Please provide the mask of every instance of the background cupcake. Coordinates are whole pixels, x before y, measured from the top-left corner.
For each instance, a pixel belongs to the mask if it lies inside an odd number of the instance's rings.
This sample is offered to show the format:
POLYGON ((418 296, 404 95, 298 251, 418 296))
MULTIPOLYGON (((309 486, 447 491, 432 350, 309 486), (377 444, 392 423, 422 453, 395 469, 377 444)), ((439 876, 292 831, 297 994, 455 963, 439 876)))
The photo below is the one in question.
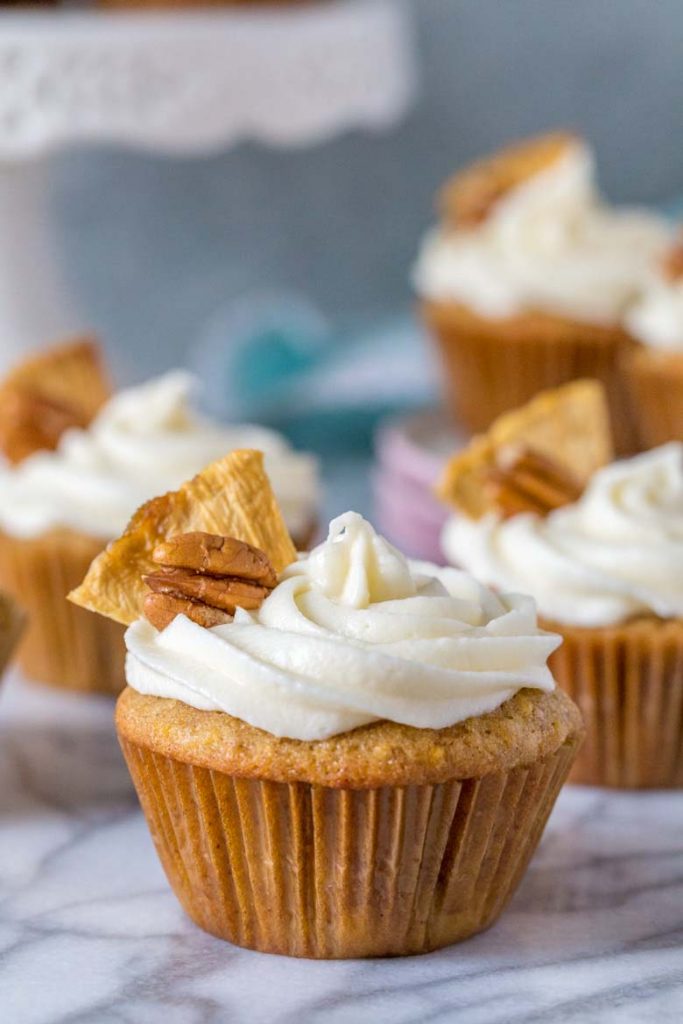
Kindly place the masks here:
POLYGON ((651 214, 628 208, 610 208, 600 197, 595 185, 593 154, 583 139, 567 134, 555 134, 523 142, 479 162, 457 175, 441 192, 442 223, 425 238, 414 272, 415 285, 422 300, 423 315, 441 350, 446 397, 453 412, 472 431, 484 430, 497 415, 530 399, 538 390, 581 377, 596 377, 604 383, 610 403, 618 450, 633 450, 636 440, 626 406, 618 361, 629 341, 621 322, 626 309, 635 296, 652 261, 665 245, 667 234, 663 223, 651 214))
POLYGON ((124 528, 131 514, 150 494, 168 491, 211 459, 247 442, 262 445, 296 541, 305 547, 315 530, 318 497, 315 460, 293 451, 279 434, 257 427, 225 425, 203 419, 190 407, 191 376, 176 370, 146 384, 119 392, 105 404, 87 429, 67 429, 53 451, 39 451, 0 474, 0 581, 29 613, 30 623, 20 653, 21 668, 31 678, 70 689, 118 693, 123 684, 122 628, 68 604, 64 597, 82 578, 94 557, 124 528))
MULTIPOLYGON (((543 624, 561 633, 564 641, 549 662, 560 684, 579 704, 587 724, 587 740, 571 775, 575 781, 626 787, 678 787, 683 785, 683 444, 672 443, 594 471, 581 494, 581 479, 572 449, 558 442, 553 455, 534 460, 534 449, 524 431, 524 413, 519 413, 520 434, 494 450, 496 458, 481 478, 480 508, 463 507, 457 478, 469 470, 464 456, 455 456, 441 493, 456 504, 457 511, 444 529, 443 546, 449 561, 468 569, 490 584, 509 590, 529 592, 536 600, 543 624)), ((545 396, 557 439, 563 416, 561 401, 552 409, 552 396, 545 396)))
POLYGON ((72 599, 132 624, 126 634, 128 683, 116 710, 119 736, 163 865, 182 906, 203 929, 247 947, 299 956, 333 958, 417 953, 447 945, 485 928, 499 915, 519 881, 579 745, 582 729, 576 707, 556 687, 545 662, 558 638, 538 630, 531 600, 494 594, 463 573, 408 561, 354 512, 332 522, 328 540, 297 562, 257 452, 237 452, 208 468, 187 487, 141 509, 125 535, 98 558, 72 599), (262 603, 240 608, 241 596, 259 581, 262 603), (232 600, 234 619, 224 613, 232 600))
POLYGON ((673 440, 683 440, 683 241, 679 240, 652 269, 642 296, 630 311, 626 323, 632 336, 638 343, 625 354, 624 368, 641 447, 647 448, 673 440))

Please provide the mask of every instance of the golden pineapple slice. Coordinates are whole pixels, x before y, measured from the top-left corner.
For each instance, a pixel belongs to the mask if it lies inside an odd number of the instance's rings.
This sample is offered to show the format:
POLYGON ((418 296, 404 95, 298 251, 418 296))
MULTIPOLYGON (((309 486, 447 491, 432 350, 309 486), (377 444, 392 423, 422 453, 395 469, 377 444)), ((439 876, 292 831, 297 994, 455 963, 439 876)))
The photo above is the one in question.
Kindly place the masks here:
POLYGON ((561 387, 542 392, 523 407, 504 414, 494 421, 486 434, 473 438, 469 445, 450 459, 437 486, 437 495, 457 510, 473 518, 479 518, 490 511, 505 511, 497 507, 495 492, 490 485, 492 477, 497 469, 510 467, 510 454, 523 449, 536 453, 562 470, 582 488, 596 470, 610 462, 614 458, 606 396, 603 384, 594 380, 578 380, 561 387))
POLYGON ((236 450, 210 465, 174 492, 152 499, 136 512, 123 535, 111 543, 93 562, 81 585, 69 594, 69 599, 77 604, 128 625, 142 616, 144 599, 149 591, 142 577, 159 569, 152 557, 155 547, 175 535, 198 531, 232 537, 244 541, 265 552, 278 574, 296 558, 296 552, 263 466, 263 453, 251 450, 236 450))

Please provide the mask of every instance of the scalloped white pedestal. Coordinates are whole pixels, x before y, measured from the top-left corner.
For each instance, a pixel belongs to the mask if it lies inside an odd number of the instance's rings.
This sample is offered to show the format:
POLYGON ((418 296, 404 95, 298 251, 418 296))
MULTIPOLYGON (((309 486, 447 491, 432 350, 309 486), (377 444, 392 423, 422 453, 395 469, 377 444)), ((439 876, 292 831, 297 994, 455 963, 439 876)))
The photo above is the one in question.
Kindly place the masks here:
POLYGON ((0 18, 0 369, 20 351, 60 332, 81 327, 59 278, 45 211, 45 178, 38 159, 55 148, 74 143, 110 142, 172 154, 203 154, 249 139, 276 146, 298 146, 315 143, 353 126, 371 130, 389 127, 403 115, 414 96, 415 72, 410 25, 400 0, 328 0, 301 7, 176 13, 127 13, 81 12, 2 14, 0 18))

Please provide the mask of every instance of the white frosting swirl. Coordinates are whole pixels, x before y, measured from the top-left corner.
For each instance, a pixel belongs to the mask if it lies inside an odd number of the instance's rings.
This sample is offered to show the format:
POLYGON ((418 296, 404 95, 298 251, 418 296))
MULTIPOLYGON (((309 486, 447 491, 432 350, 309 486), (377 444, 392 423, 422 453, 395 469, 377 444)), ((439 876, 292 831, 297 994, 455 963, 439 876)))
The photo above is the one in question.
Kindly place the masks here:
POLYGON ((293 451, 281 435, 261 427, 224 425, 201 418, 188 405, 193 378, 184 372, 174 371, 143 385, 118 392, 103 408, 87 430, 67 430, 55 452, 37 452, 16 467, 0 470, 0 529, 19 537, 34 537, 54 527, 65 527, 108 539, 121 533, 135 510, 151 496, 173 490, 211 462, 236 448, 254 448, 264 451, 266 467, 290 530, 295 534, 305 530, 314 517, 318 497, 315 460, 311 456, 293 451))
POLYGON ((413 275, 418 292, 429 299, 461 302, 486 318, 499 319, 534 310, 600 324, 616 324, 638 291, 653 260, 664 248, 669 234, 663 220, 638 209, 614 209, 601 202, 594 185, 594 156, 585 144, 576 142, 557 160, 498 200, 484 221, 474 229, 435 229, 426 235, 413 275))
POLYGON ((542 518, 527 513, 501 521, 493 515, 476 521, 453 517, 444 527, 443 546, 447 557, 492 585, 532 593, 542 616, 559 623, 589 627, 616 624, 639 614, 654 614, 663 618, 683 617, 683 443, 673 442, 636 457, 614 463, 596 473, 581 499, 542 518))
POLYGON ((141 619, 126 631, 128 683, 139 692, 176 699, 200 709, 224 711, 274 735, 306 740, 319 740, 383 718, 421 728, 440 728, 495 709, 524 685, 550 691, 555 685, 545 661, 560 639, 537 628, 534 602, 528 597, 495 594, 461 571, 408 561, 356 513, 347 513, 332 522, 328 540, 286 570, 275 589, 256 613, 238 610, 232 623, 206 630, 180 615, 161 633, 141 619))
POLYGON ((631 309, 626 320, 626 326, 634 338, 643 344, 653 348, 668 351, 683 352, 683 279, 667 280, 662 273, 653 273, 648 284, 639 300, 631 309))

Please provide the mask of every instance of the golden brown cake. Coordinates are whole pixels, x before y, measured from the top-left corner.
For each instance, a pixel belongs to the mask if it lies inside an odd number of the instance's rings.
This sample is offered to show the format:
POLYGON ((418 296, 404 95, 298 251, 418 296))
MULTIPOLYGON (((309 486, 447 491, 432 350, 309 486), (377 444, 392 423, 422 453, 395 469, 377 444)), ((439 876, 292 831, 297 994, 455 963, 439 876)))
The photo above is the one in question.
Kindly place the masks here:
POLYGON ((493 594, 462 575, 407 561, 354 512, 333 521, 328 540, 298 562, 257 452, 243 451, 212 464, 178 492, 149 502, 133 519, 127 533, 100 555, 71 599, 130 625, 126 635, 128 687, 119 699, 115 723, 165 874, 186 911, 204 930, 248 948, 302 957, 341 958, 419 954, 463 939, 493 923, 515 891, 582 739, 581 717, 572 702, 556 688, 545 663, 558 638, 538 630, 530 601, 493 594))
POLYGON ((164 869, 185 911, 205 930, 246 947, 304 957, 343 958, 421 953, 461 940, 488 927, 501 913, 523 874, 578 747, 583 730, 577 708, 559 690, 546 694, 523 689, 497 711, 435 733, 382 722, 314 744, 278 739, 225 714, 198 711, 176 701, 144 696, 128 688, 117 704, 117 731, 164 869))
MULTIPOLYGON (((623 787, 681 787, 683 783, 683 459, 683 445, 675 442, 621 462, 598 464, 595 453, 609 453, 608 436, 572 431, 582 396, 572 384, 543 399, 548 418, 548 436, 553 438, 557 477, 564 471, 573 481, 584 481, 584 493, 543 508, 537 499, 548 477, 545 462, 533 488, 527 467, 521 479, 516 464, 507 468, 506 495, 512 490, 518 499, 517 507, 501 504, 499 483, 500 427, 493 426, 490 437, 474 441, 470 450, 452 457, 439 493, 456 511, 444 530, 443 547, 449 561, 475 573, 491 585, 528 592, 536 599, 543 626, 563 636, 563 644, 550 655, 549 664, 560 686, 576 701, 586 721, 587 739, 570 775, 577 782, 623 787), (581 474, 579 439, 585 444, 584 469, 593 464, 589 480, 581 474), (480 451, 488 453, 489 462, 482 462, 480 451)), ((509 428, 505 433, 506 444, 528 443, 532 429, 544 436, 538 403, 505 418, 517 428, 517 438, 509 428)), ((601 421, 592 414, 587 417, 596 429, 601 421)))
POLYGON ((484 431, 498 415, 529 400, 537 391, 583 377, 599 378, 607 390, 618 452, 633 451, 637 442, 620 367, 621 358, 632 343, 622 324, 623 314, 640 286, 653 257, 663 249, 668 233, 658 219, 633 210, 613 210, 601 201, 594 185, 592 152, 580 138, 567 133, 557 133, 518 143, 462 171, 441 191, 441 225, 426 237, 413 275, 424 319, 441 355, 443 388, 449 409, 470 431, 484 431))

